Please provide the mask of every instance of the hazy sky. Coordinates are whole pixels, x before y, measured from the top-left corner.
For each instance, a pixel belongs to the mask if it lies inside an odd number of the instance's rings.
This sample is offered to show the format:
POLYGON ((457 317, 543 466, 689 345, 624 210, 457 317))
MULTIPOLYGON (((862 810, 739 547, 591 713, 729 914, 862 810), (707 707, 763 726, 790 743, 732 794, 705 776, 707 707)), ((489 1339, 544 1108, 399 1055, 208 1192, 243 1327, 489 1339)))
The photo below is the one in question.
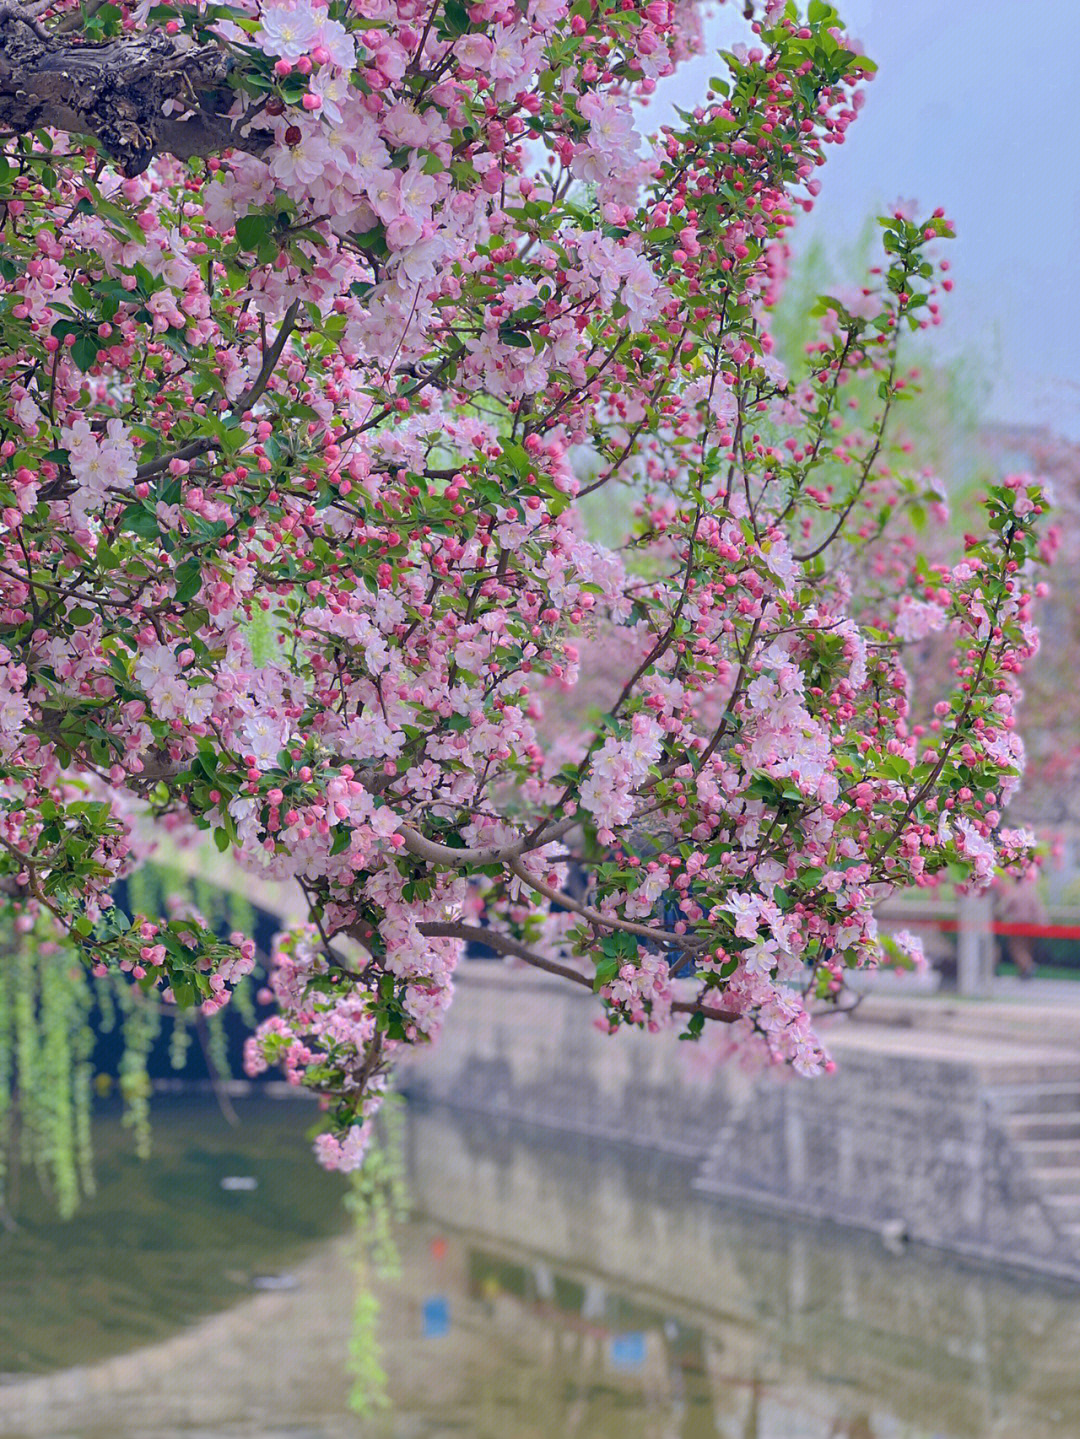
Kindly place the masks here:
MULTIPOLYGON (((1051 424, 1080 439, 1080 106, 1077 102, 1077 67, 1080 50, 1080 0, 937 0, 837 0, 848 28, 879 66, 862 112, 843 146, 830 147, 815 212, 800 221, 799 234, 815 233, 840 245, 856 239, 867 217, 901 197, 917 198, 929 211, 942 204, 959 235, 945 250, 953 263, 954 292, 945 298, 940 344, 972 356, 994 385, 989 411, 1003 418, 1051 424)), ((683 105, 702 95, 716 60, 703 56, 668 82, 667 97, 683 105)), ((731 5, 725 5, 708 27, 713 50, 742 29, 731 5)), ((647 126, 670 118, 663 103, 654 105, 647 126)))

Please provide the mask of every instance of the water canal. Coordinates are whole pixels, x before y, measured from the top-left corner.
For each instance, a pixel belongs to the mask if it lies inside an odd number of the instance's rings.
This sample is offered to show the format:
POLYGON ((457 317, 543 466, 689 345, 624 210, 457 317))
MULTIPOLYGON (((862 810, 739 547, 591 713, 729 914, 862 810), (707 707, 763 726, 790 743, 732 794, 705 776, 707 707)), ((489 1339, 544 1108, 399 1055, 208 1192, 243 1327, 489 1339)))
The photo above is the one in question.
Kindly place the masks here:
POLYGON ((1080 1289, 966 1267, 927 1251, 890 1252, 878 1238, 726 1206, 694 1194, 680 1165, 433 1109, 410 1111, 403 1138, 412 1215, 397 1230, 400 1272, 377 1280, 360 1268, 341 1183, 310 1164, 304 1131, 312 1115, 303 1105, 246 1100, 235 1128, 208 1102, 176 1100, 155 1107, 155 1156, 140 1163, 116 1124, 101 1125, 98 1196, 65 1225, 28 1189, 21 1198, 18 1229, 0 1238, 0 1437, 19 1439, 423 1439, 954 1439, 1074 1439, 1080 1432, 1080 1289), (387 1405, 361 1413, 373 1393, 371 1282, 380 1301, 377 1328, 387 1405))

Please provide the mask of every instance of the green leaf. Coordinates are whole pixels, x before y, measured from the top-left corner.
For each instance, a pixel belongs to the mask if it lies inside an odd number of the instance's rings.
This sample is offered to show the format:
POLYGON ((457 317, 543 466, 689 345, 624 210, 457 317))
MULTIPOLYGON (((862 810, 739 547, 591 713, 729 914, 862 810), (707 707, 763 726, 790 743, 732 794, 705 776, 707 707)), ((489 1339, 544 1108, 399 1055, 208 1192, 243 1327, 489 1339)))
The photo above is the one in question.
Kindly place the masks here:
POLYGON ((90 370, 96 362, 100 346, 98 336, 85 333, 79 333, 72 346, 70 352, 73 362, 84 372, 90 370))
POLYGON ((123 230, 129 237, 145 241, 145 235, 137 223, 135 215, 114 202, 109 201, 98 195, 95 201, 95 211, 100 217, 109 221, 123 230))
POLYGON ((132 532, 146 538, 157 538, 159 533, 158 522, 155 514, 141 505, 132 505, 121 515, 121 529, 132 532))
POLYGON ((698 1038, 704 1029, 705 1019, 704 1015, 700 1012, 692 1015, 688 1021, 686 1033, 679 1037, 685 1039, 694 1039, 698 1038))
POLYGON ((172 989, 178 1007, 183 1010, 192 1008, 197 998, 197 994, 194 984, 187 978, 181 979, 174 976, 172 980, 172 989))
POLYGON ((184 602, 190 601, 197 594, 202 582, 201 566, 198 558, 191 558, 179 566, 175 575, 175 597, 177 601, 184 602))
POLYGON ((255 214, 242 217, 236 222, 235 229, 237 239, 243 249, 248 250, 257 250, 262 241, 268 236, 270 224, 270 217, 262 214, 255 214))
POLYGON ((365 253, 373 255, 378 259, 389 254, 386 236, 385 228, 381 223, 367 231, 358 233, 353 236, 355 242, 365 253))
POLYGON ((441 23, 440 28, 443 34, 453 37, 457 37, 469 31, 471 22, 468 10, 461 0, 447 0, 442 9, 441 23))
POLYGON ((524 479, 530 471, 531 463, 527 452, 523 446, 515 441, 504 442, 502 447, 504 456, 508 459, 514 470, 519 477, 524 479))
POLYGON ((607 956, 596 961, 596 971, 593 983, 594 993, 613 981, 617 974, 620 964, 619 958, 612 956, 607 956))

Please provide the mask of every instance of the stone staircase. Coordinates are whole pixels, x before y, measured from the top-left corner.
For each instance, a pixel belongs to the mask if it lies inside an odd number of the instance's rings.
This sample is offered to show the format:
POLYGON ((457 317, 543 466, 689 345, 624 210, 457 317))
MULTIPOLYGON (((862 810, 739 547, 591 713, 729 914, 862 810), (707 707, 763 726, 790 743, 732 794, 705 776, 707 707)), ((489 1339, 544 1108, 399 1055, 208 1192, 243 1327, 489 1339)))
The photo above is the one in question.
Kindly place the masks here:
MULTIPOLYGON (((901 1077, 933 1073, 936 1065, 956 1066, 938 1095, 928 1094, 926 1137, 944 1165, 964 1142, 981 1148, 982 1190, 988 1175, 997 1207, 982 1225, 983 1242, 1007 1257, 1037 1248, 1045 1267, 1080 1277, 1080 985, 1070 986, 1067 996, 1047 996, 1050 1002, 972 1002, 941 997, 906 1000, 874 995, 856 1013, 855 1022, 836 1030, 832 1046, 842 1074, 846 1061, 873 1056, 881 1063, 894 1062, 901 1077), (951 1116, 952 1129, 941 1128, 938 1146, 931 1111, 939 1102, 951 1116), (983 1111, 982 1130, 969 1105, 972 1101, 983 1111)), ((973 1190, 961 1184, 953 1196, 961 1207, 966 1193, 977 1208, 973 1190)))
POLYGON ((1022 1083, 992 1084, 987 1093, 992 1107, 1002 1119, 1006 1131, 1071 1254, 1080 1260, 1080 1074, 1070 1078, 1035 1076, 1022 1083))

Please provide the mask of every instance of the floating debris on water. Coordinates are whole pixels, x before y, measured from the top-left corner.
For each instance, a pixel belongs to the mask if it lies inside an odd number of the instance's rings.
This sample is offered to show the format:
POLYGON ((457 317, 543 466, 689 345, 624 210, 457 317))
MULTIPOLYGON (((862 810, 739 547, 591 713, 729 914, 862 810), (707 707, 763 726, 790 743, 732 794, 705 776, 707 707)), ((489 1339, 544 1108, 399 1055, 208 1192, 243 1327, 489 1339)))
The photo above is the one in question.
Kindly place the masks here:
POLYGON ((276 1275, 254 1275, 251 1282, 253 1288, 266 1291, 291 1290, 299 1287, 299 1281, 294 1274, 285 1273, 276 1275))

